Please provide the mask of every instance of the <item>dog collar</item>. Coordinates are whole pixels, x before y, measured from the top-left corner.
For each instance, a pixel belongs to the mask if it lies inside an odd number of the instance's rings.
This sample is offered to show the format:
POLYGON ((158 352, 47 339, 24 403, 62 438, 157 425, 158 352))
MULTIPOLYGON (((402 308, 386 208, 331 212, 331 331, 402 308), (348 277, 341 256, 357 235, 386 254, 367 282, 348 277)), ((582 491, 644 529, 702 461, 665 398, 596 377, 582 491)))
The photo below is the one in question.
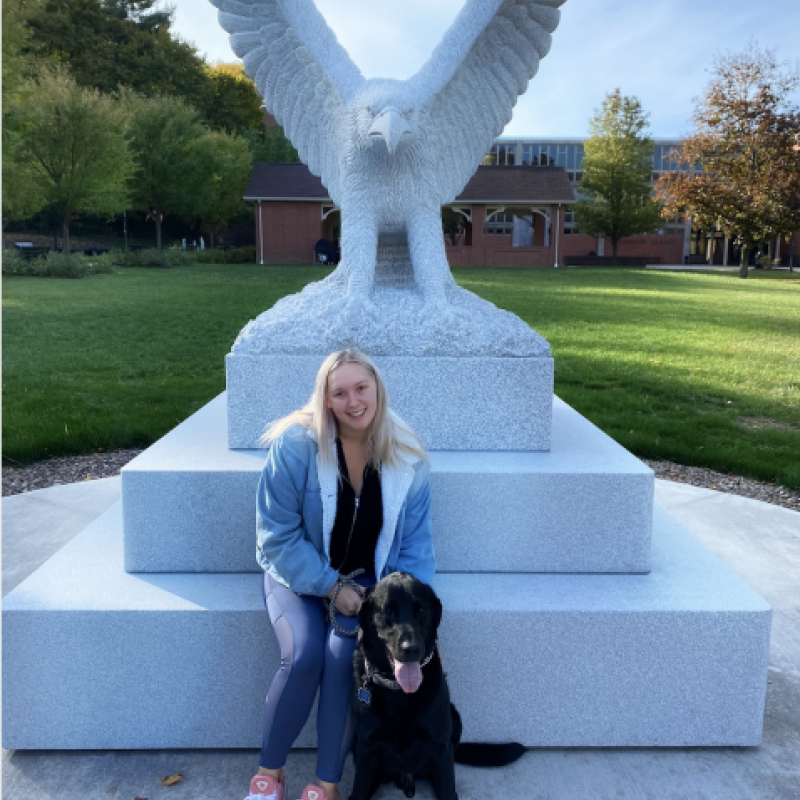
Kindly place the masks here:
MULTIPOLYGON (((364 658, 365 666, 365 675, 363 679, 363 684, 358 691, 358 699, 368 705, 371 699, 371 695, 367 687, 370 681, 394 691, 401 689, 400 683, 392 679, 384 677, 374 670, 365 656, 364 658)), ((420 668, 424 668, 431 660, 436 652, 437 645, 435 642, 430 653, 420 664, 420 668)))

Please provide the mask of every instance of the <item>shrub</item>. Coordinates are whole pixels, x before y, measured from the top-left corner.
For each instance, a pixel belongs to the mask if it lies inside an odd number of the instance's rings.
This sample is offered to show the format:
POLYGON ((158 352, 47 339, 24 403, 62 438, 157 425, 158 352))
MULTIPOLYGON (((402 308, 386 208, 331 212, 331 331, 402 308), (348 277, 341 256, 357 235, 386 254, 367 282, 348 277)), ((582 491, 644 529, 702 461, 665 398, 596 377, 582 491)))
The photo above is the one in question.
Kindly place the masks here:
POLYGON ((255 245, 250 245, 226 250, 211 249, 199 250, 184 250, 178 247, 164 249, 161 256, 155 249, 149 249, 137 251, 117 252, 113 254, 114 264, 121 267, 138 268, 172 268, 192 265, 198 263, 230 264, 255 263, 255 245))
POLYGON ((113 263, 107 255, 97 256, 87 256, 80 254, 65 255, 51 250, 44 261, 44 268, 42 276, 47 277, 81 278, 97 274, 106 274, 112 272, 113 263))
POLYGON ((2 251, 2 276, 18 276, 35 274, 32 270, 35 260, 23 258, 16 248, 4 248, 2 251))
POLYGON ((208 249, 195 252, 197 259, 200 263, 235 264, 254 263, 256 259, 255 245, 248 245, 226 250, 208 249))
POLYGON ((81 255, 68 255, 52 251, 45 256, 34 258, 25 258, 18 252, 11 250, 4 250, 2 260, 2 275, 8 276, 52 277, 61 278, 81 278, 103 273, 111 273, 113 264, 109 256, 96 256, 88 257, 81 255))
POLYGON ((179 250, 164 250, 160 255, 156 249, 145 249, 137 251, 131 250, 113 253, 113 259, 116 266, 127 268, 143 268, 168 269, 193 263, 191 257, 179 250))

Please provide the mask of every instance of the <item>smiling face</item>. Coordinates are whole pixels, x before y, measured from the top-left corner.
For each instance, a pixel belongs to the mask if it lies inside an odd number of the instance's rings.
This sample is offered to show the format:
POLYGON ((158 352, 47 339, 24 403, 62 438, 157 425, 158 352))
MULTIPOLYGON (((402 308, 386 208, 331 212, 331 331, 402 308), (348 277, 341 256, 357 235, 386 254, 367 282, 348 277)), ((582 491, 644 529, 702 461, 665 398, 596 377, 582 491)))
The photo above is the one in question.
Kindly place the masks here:
POLYGON ((333 413, 338 424, 340 435, 354 435, 363 436, 368 430, 375 417, 377 406, 377 385, 375 379, 365 367, 356 363, 345 363, 333 370, 328 376, 326 396, 326 405, 333 413))

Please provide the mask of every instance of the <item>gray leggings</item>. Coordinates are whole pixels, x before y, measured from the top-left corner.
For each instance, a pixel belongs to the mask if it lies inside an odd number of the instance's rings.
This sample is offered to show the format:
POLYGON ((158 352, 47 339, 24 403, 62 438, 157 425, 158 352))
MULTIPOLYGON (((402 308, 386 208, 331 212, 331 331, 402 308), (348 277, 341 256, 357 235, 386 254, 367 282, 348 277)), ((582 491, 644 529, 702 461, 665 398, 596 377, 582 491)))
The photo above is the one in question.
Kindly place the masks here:
MULTIPOLYGON (((281 665, 270 686, 265 706, 263 743, 259 765, 268 769, 281 769, 284 765, 290 749, 308 718, 318 689, 319 693, 317 720, 318 741, 317 778, 336 784, 341 780, 344 764, 352 742, 353 732, 349 709, 355 639, 339 636, 326 619, 322 598, 296 594, 266 574, 264 578, 265 603, 281 649, 281 665)), ((344 630, 355 630, 356 618, 337 614, 337 621, 344 630)), ((362 576, 356 579, 361 586, 374 585, 374 576, 362 576)))

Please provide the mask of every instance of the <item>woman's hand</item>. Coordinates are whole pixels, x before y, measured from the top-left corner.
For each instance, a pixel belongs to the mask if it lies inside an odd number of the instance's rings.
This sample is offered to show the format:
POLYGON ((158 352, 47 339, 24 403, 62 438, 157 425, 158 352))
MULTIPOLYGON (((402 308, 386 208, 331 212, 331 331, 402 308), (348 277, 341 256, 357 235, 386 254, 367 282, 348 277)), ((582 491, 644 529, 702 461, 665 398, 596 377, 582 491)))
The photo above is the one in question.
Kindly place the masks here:
MULTIPOLYGON (((335 602, 335 606, 338 611, 346 616, 355 616, 358 612, 362 603, 363 591, 359 586, 357 591, 352 585, 347 584, 341 589, 335 602)), ((332 599, 336 589, 336 584, 328 594, 328 598, 332 599)))

